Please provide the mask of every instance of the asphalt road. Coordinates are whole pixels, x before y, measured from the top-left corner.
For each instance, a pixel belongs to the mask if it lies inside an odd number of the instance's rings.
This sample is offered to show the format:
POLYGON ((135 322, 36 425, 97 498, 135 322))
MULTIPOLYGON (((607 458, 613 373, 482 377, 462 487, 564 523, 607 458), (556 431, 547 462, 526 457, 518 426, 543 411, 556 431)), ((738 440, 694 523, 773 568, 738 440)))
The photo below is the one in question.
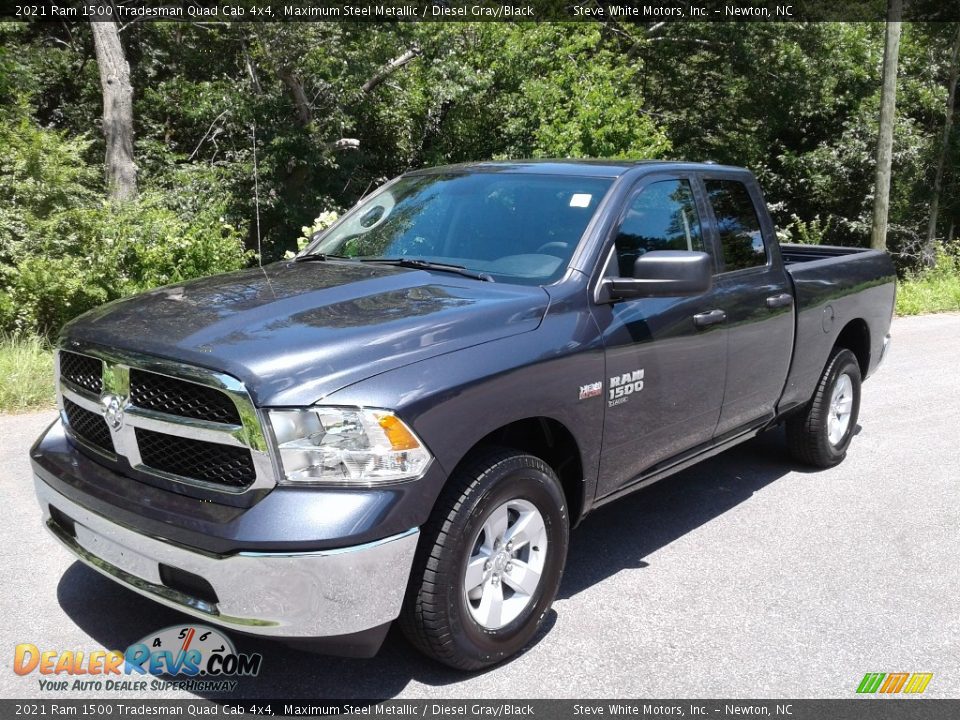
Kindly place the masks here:
MULTIPOLYGON (((960 697, 960 379, 960 314, 896 319, 891 356, 864 388, 859 432, 845 462, 831 471, 809 472, 787 459, 780 433, 771 433, 594 514, 574 533, 566 576, 546 629, 520 658, 481 674, 457 674, 420 657, 395 634, 375 660, 347 660, 311 655, 273 643, 234 636, 240 650, 264 654, 263 673, 242 683, 237 694, 247 697, 333 698, 346 697, 406 698, 671 697, 814 698, 850 697, 865 672, 933 672, 926 697, 960 697)), ((17 677, 11 664, 15 644, 29 641, 44 650, 121 648, 184 617, 116 586, 73 560, 39 526, 26 449, 53 416, 47 413, 0 417, 0 481, 4 493, 0 518, 0 697, 42 697, 36 675, 17 677)), ((150 692, 123 697, 156 697, 150 692)))

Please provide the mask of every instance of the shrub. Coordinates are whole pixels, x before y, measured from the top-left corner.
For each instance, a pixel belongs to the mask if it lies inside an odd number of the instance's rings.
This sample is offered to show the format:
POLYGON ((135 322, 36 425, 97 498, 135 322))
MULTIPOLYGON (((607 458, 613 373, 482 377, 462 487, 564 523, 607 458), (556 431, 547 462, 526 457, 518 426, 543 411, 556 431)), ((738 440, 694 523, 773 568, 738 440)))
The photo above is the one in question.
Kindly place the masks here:
POLYGON ((809 221, 805 221, 792 213, 790 223, 784 227, 781 241, 812 245, 830 244, 826 240, 833 228, 834 220, 830 217, 823 221, 819 214, 809 221))
POLYGON ((924 270, 908 272, 905 278, 898 286, 896 302, 896 313, 902 315, 911 315, 934 312, 960 311, 960 244, 952 247, 938 248, 935 266, 924 270))
POLYGON ((36 127, 27 115, 24 107, 17 106, 10 112, 16 116, 10 119, 0 117, 0 262, 10 262, 24 251, 20 244, 32 242, 35 227, 56 213, 94 201, 98 194, 95 189, 100 181, 100 173, 86 163, 85 156, 91 143, 87 138, 67 138, 63 133, 36 127))
POLYGON ((0 333, 54 335, 65 322, 101 303, 156 286, 241 268, 251 259, 243 246, 241 225, 228 219, 228 185, 219 169, 174 163, 162 176, 144 179, 146 189, 134 203, 114 204, 103 201, 102 158, 91 158, 92 140, 37 126, 30 113, 27 101, 17 95, 0 109, 0 224, 0 333))
POLYGON ((67 209, 34 224, 30 239, 20 242, 12 266, 0 267, 0 330, 54 335, 65 322, 104 302, 157 286, 242 268, 251 256, 243 248, 241 230, 223 220, 222 205, 213 200, 195 215, 184 217, 169 209, 160 195, 148 193, 135 202, 119 205, 105 204, 67 209))
MULTIPOLYGON (((297 240, 297 252, 304 250, 315 238, 319 234, 331 226, 339 219, 340 211, 336 210, 323 210, 310 226, 301 226, 301 235, 297 240)), ((283 257, 289 259, 295 257, 296 253, 293 251, 287 251, 283 257)))

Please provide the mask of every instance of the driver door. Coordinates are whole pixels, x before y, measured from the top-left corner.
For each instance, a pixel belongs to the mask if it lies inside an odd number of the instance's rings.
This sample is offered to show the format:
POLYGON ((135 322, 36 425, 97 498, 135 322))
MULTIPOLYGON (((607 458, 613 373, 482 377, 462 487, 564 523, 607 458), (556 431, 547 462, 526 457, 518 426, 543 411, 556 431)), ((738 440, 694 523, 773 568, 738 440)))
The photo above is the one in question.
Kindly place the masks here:
MULTIPOLYGON (((725 382, 727 329, 709 313, 717 309, 718 292, 714 289, 695 297, 637 298, 593 307, 605 346, 606 374, 604 385, 606 404, 598 497, 613 493, 677 454, 711 440, 721 412, 725 382)), ((716 273, 716 257, 700 223, 706 210, 691 177, 661 175, 646 179, 627 201, 612 238, 605 272, 607 276, 631 277, 635 258, 653 250, 692 250, 710 253, 716 273)))

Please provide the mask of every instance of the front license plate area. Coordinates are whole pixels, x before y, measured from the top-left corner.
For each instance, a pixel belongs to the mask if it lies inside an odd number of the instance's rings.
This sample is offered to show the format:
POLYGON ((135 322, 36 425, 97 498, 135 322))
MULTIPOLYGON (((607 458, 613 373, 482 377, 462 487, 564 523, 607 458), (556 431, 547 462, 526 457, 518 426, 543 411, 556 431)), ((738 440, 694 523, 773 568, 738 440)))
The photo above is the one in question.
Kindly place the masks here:
POLYGON ((135 576, 154 583, 159 582, 159 570, 156 562, 117 543, 78 523, 75 525, 77 543, 91 554, 111 565, 135 576))

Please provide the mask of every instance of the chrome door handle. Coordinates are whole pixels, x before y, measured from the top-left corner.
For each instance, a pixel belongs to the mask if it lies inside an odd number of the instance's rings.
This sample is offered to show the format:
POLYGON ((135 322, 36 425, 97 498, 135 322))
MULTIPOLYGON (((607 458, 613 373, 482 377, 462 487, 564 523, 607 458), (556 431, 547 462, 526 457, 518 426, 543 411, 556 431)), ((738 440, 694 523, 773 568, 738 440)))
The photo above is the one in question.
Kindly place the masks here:
POLYGON ((793 304, 793 295, 786 293, 771 296, 766 298, 766 308, 773 309, 789 306, 793 304))
POLYGON ((727 318, 726 313, 722 310, 716 309, 714 310, 694 315, 693 320, 695 326, 701 328, 725 322, 727 318))

